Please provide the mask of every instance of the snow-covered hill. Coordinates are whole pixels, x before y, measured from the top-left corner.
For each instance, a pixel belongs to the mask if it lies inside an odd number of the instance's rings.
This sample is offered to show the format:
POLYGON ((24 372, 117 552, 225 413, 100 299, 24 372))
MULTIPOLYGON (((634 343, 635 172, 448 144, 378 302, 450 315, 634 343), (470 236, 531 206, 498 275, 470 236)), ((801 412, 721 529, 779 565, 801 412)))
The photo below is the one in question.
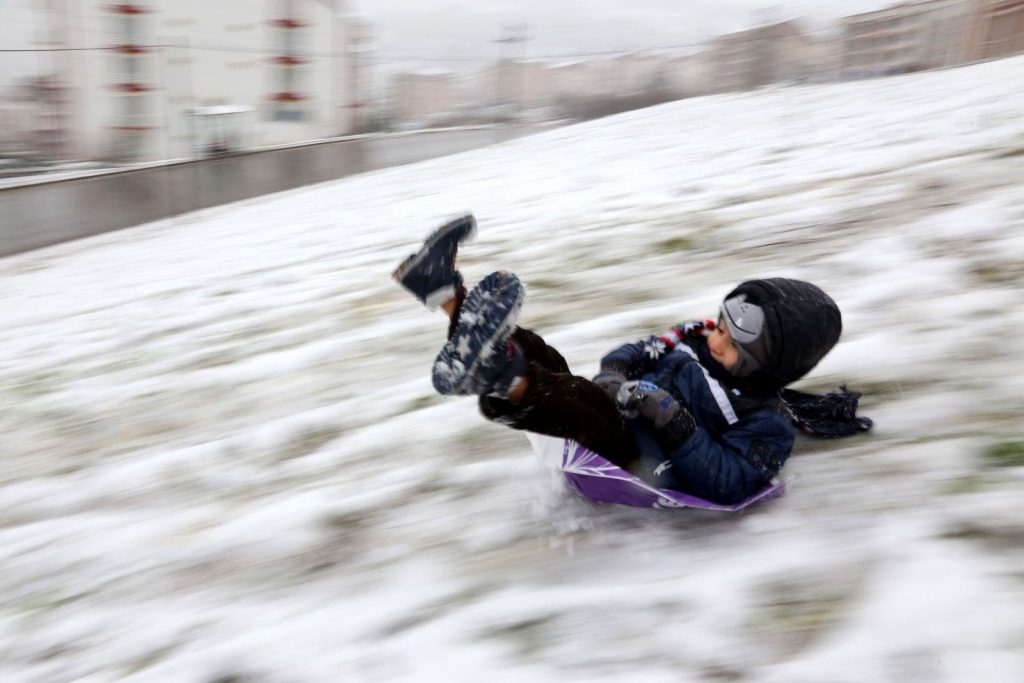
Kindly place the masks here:
POLYGON ((551 681, 1006 682, 1024 681, 1024 433, 1024 60, 881 80, 691 99, 456 156, 369 174, 0 260, 0 681, 67 681, 551 681), (813 280, 835 296, 845 315, 843 342, 802 385, 817 390, 848 382, 877 426, 872 435, 830 443, 801 438, 785 472, 795 480, 788 496, 739 515, 601 507, 577 499, 535 461, 524 436, 484 422, 471 400, 433 396, 428 368, 444 337, 445 319, 422 309, 387 277, 392 267, 442 219, 468 209, 478 215, 480 236, 462 252, 462 271, 472 281, 499 267, 516 271, 529 287, 523 321, 561 348, 578 374, 592 374, 601 354, 617 344, 714 311, 728 288, 747 277, 783 275, 813 280))

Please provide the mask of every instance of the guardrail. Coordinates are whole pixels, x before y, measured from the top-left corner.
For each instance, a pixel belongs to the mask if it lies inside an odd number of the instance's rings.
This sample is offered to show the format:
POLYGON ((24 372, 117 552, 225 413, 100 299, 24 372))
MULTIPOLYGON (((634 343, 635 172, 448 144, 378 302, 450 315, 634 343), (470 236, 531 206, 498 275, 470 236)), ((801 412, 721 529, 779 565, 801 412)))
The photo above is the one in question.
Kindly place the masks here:
POLYGON ((246 151, 215 158, 165 162, 114 170, 94 171, 52 178, 34 176, 0 185, 0 257, 228 203, 372 170, 462 152, 521 135, 524 131, 486 127, 474 127, 379 135, 356 136, 246 151))

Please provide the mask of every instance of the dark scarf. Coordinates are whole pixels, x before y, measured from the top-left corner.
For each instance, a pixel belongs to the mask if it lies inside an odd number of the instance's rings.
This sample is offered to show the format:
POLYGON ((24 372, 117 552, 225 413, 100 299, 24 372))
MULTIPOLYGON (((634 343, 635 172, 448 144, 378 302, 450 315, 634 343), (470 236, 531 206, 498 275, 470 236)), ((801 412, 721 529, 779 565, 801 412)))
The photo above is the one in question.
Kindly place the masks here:
POLYGON ((795 427, 809 434, 828 439, 848 436, 870 430, 874 424, 870 418, 856 416, 861 393, 850 391, 843 384, 838 391, 819 395, 787 389, 780 391, 780 397, 795 427))

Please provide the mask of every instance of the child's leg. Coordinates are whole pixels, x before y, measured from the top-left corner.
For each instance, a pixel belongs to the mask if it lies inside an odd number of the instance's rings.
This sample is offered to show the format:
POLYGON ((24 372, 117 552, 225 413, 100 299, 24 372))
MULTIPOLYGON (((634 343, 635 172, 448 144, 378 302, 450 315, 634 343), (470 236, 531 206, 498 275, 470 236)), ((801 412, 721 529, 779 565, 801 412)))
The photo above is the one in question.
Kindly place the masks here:
POLYGON ((512 274, 499 271, 482 280, 469 295, 461 289, 441 306, 450 317, 449 340, 436 360, 433 375, 434 386, 443 394, 479 394, 481 411, 487 418, 514 428, 562 438, 571 438, 625 468, 631 467, 636 458, 635 448, 614 402, 602 389, 588 380, 570 374, 565 358, 533 331, 513 326, 523 294, 517 278, 512 274), (493 350, 484 361, 477 351, 486 347, 493 350))
POLYGON ((567 373, 571 371, 563 355, 545 342, 541 336, 528 329, 518 327, 511 337, 519 346, 528 360, 536 363, 553 372, 567 373))
MULTIPOLYGON (((613 401, 601 388, 584 378, 565 372, 554 372, 531 358, 523 382, 524 390, 516 403, 491 396, 480 396, 479 403, 481 413, 488 419, 518 429, 561 438, 570 438, 601 455, 624 469, 632 471, 637 460, 636 448, 625 427, 624 421, 613 401)), ((556 350, 546 347, 556 354, 556 350)))
MULTIPOLYGON (((554 372, 569 372, 569 367, 566 360, 555 348, 548 345, 541 336, 526 328, 516 327, 511 337, 520 347, 527 359, 533 361, 554 372)), ((440 308, 449 316, 448 336, 449 340, 454 333, 458 323, 458 317, 462 304, 466 297, 467 291, 463 285, 456 289, 453 297, 441 304, 440 308)))
POLYGON ((463 278, 454 265, 460 243, 472 238, 476 231, 476 222, 472 215, 468 214, 446 222, 427 237, 420 249, 403 260, 392 274, 393 278, 425 305, 428 309, 433 310, 451 300, 462 287, 463 278))
POLYGON ((508 398, 525 371, 525 359, 511 337, 526 292, 515 274, 504 271, 496 271, 483 279, 463 298, 456 296, 454 302, 445 300, 443 307, 451 313, 448 339, 436 358, 432 369, 432 382, 438 393, 445 395, 476 395, 493 394, 508 398))

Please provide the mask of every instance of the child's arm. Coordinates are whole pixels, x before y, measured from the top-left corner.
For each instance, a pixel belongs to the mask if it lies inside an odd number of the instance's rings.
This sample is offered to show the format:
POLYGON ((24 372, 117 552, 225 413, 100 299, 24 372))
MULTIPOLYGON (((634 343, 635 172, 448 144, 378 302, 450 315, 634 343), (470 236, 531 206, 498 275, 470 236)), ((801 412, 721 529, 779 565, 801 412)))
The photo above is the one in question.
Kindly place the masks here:
POLYGON ((601 375, 614 373, 623 376, 623 380, 638 379, 654 369, 661 357, 672 351, 687 338, 703 336, 708 331, 714 329, 714 320, 694 320, 684 322, 672 327, 661 335, 655 335, 639 341, 621 346, 608 354, 601 359, 601 375))

